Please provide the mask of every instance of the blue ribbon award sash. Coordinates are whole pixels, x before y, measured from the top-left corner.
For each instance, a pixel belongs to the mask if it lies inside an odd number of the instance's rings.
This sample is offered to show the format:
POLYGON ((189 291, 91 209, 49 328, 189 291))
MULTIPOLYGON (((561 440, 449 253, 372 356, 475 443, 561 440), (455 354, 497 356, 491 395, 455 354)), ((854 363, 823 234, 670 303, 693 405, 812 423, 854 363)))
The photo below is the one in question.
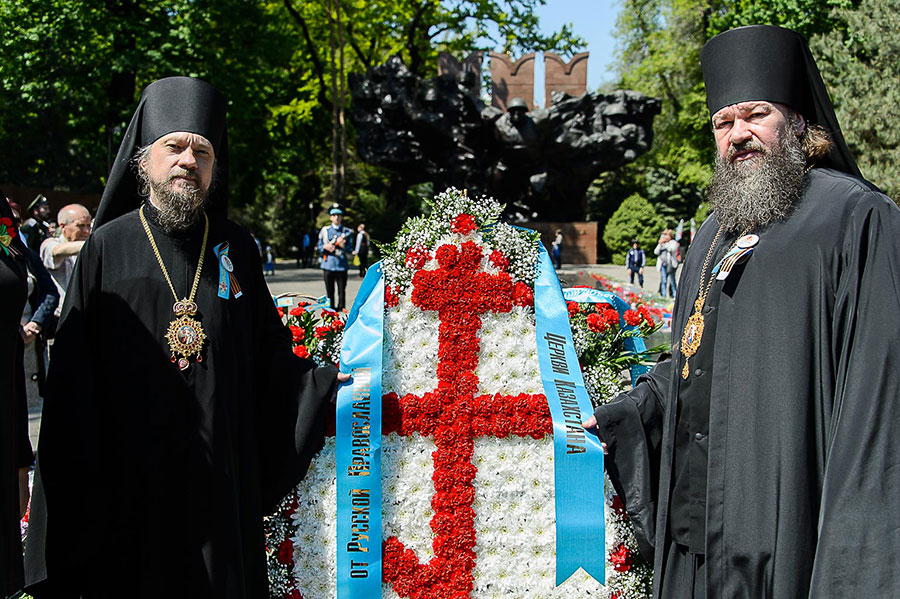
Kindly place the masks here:
POLYGON ((349 315, 341 353, 341 371, 352 375, 352 380, 340 386, 337 399, 336 438, 337 536, 337 599, 382 599, 381 455, 382 433, 382 392, 381 388, 382 366, 384 285, 379 262, 368 270, 349 315))
POLYGON ((556 585, 560 585, 580 567, 602 584, 605 580, 605 532, 603 480, 603 454, 600 440, 581 425, 594 413, 585 387, 573 341, 566 306, 557 276, 545 248, 539 243, 539 262, 534 297, 539 365, 545 394, 547 398, 553 422, 556 526, 556 585))
POLYGON ((241 288, 236 278, 233 273, 234 266, 231 260, 228 256, 229 248, 229 243, 226 241, 215 246, 214 250, 219 266, 219 275, 218 296, 224 299, 229 299, 229 294, 233 292, 234 298, 239 298, 242 294, 241 288))

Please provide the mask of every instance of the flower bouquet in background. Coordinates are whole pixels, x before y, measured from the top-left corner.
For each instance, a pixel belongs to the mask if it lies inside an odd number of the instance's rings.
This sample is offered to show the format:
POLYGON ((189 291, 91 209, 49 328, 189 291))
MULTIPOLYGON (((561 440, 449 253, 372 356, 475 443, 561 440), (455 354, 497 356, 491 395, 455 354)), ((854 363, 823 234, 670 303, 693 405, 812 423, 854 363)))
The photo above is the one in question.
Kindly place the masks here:
POLYGON ((575 346, 583 372, 586 387, 595 406, 610 400, 630 386, 629 367, 640 364, 649 365, 654 357, 669 348, 664 344, 636 353, 626 348, 626 340, 636 337, 647 339, 663 325, 644 304, 635 305, 621 315, 611 305, 600 303, 578 303, 568 300, 567 307, 575 346))
POLYGON ((291 331, 293 338, 293 351, 299 357, 313 360, 319 365, 338 364, 347 314, 332 310, 325 306, 324 298, 315 298, 287 293, 277 298, 285 306, 279 306, 278 310, 285 324, 291 331))

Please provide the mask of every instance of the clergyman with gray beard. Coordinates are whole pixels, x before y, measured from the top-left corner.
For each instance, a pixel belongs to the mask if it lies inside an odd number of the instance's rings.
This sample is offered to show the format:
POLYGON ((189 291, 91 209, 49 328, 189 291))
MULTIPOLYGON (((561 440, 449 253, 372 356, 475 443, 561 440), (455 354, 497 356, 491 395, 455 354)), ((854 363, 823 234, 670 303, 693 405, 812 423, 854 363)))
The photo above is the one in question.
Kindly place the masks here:
POLYGON ((717 161, 707 195, 713 212, 698 231, 683 268, 672 320, 673 358, 658 365, 629 392, 598 408, 586 425, 594 427, 607 447, 607 469, 633 520, 641 552, 654 564, 654 597, 668 599, 739 597, 774 599, 900 596, 900 532, 900 339, 900 209, 860 174, 843 137, 822 79, 804 38, 792 31, 767 25, 732 29, 711 39, 700 53, 717 161))
POLYGON ((290 331, 282 323, 262 274, 259 252, 248 232, 227 218, 228 150, 224 99, 208 82, 175 76, 152 83, 145 89, 118 153, 96 217, 94 231, 85 242, 71 276, 48 376, 25 562, 27 591, 37 599, 71 597, 157 599, 161 597, 252 599, 268 596, 263 519, 301 478, 324 439, 337 381, 350 377, 293 355, 290 331))

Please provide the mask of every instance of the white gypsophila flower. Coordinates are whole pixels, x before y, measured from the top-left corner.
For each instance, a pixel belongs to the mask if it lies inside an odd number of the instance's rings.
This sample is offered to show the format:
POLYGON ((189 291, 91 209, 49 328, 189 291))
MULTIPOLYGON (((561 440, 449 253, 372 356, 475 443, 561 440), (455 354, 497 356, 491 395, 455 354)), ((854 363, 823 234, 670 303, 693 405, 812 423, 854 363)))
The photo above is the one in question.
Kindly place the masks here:
POLYGON ((501 204, 494 199, 487 196, 471 197, 454 187, 450 187, 435 197, 432 205, 430 217, 432 219, 449 223, 453 218, 463 213, 472 215, 479 223, 490 223, 495 221, 499 218, 503 208, 501 204))
POLYGON ((531 240, 527 233, 505 223, 499 223, 492 229, 492 239, 494 246, 510 261, 509 272, 514 281, 521 281, 531 286, 534 282, 536 274, 538 247, 535 242, 531 240))
POLYGON ((583 376, 586 389, 594 407, 607 403, 612 400, 626 389, 626 384, 618 373, 601 364, 587 367, 583 369, 583 376))
POLYGON ((590 348, 591 344, 592 344, 591 333, 586 327, 576 326, 572 325, 571 329, 573 337, 573 341, 576 352, 579 359, 583 356, 585 351, 590 348))

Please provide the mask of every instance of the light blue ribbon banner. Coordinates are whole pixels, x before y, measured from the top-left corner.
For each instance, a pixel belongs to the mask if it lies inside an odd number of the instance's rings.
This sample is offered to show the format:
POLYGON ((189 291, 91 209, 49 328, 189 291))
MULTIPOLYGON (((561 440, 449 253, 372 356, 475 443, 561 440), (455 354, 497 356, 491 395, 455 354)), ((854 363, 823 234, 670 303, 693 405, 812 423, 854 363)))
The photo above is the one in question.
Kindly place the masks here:
MULTIPOLYGON (((631 306, 621 298, 613 293, 596 289, 582 288, 565 288, 563 292, 564 300, 579 303, 602 303, 610 305, 619 313, 620 321, 620 327, 624 330, 632 330, 637 327, 625 324, 624 313, 631 306)), ((638 335, 624 339, 625 349, 636 354, 643 353, 646 349, 643 338, 638 335)), ((651 367, 641 364, 635 364, 629 368, 633 385, 638 377, 649 371, 651 367)))
POLYGON ((381 454, 382 432, 382 362, 384 285, 379 262, 368 270, 349 314, 341 354, 341 371, 352 375, 352 380, 340 386, 337 399, 336 438, 337 498, 337 599, 382 599, 381 454))
POLYGON ((539 243, 539 262, 534 297, 539 365, 544 389, 553 421, 556 525, 556 585, 560 585, 581 567, 602 585, 605 581, 605 541, 604 492, 596 488, 596 481, 602 480, 604 464, 600 440, 581 425, 594 413, 584 383, 573 341, 566 306, 557 276, 545 248, 539 243))
POLYGON ((218 296, 224 299, 229 299, 230 292, 233 292, 235 298, 241 297, 242 291, 233 274, 233 264, 228 256, 230 246, 227 241, 221 243, 214 247, 214 251, 219 265, 219 273, 218 296))

